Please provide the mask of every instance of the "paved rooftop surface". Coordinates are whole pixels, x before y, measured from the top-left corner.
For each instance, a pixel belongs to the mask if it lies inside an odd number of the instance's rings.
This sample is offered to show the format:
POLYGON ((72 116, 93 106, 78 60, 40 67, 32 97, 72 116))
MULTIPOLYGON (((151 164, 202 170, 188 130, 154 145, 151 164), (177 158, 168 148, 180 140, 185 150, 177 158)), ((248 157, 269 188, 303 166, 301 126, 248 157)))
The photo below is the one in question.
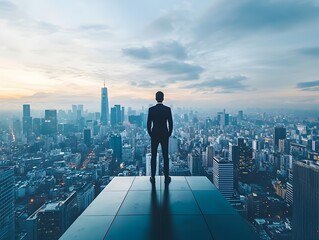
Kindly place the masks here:
POLYGON ((107 239, 111 240, 124 239, 136 239, 140 240, 163 239, 167 240, 172 239, 176 240, 181 239, 208 239, 220 240, 237 239, 257 239, 253 230, 248 224, 231 206, 223 197, 215 186, 205 177, 172 177, 172 182, 168 185, 164 184, 164 177, 157 176, 155 184, 151 184, 148 177, 115 177, 100 194, 64 234, 60 239, 64 240, 95 239, 107 239))

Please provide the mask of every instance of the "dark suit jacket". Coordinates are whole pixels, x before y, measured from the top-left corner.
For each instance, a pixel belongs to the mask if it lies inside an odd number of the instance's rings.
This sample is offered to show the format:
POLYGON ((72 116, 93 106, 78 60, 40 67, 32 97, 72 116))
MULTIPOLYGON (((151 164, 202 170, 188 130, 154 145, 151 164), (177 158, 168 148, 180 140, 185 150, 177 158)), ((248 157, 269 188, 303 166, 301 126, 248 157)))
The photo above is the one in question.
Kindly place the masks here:
POLYGON ((162 104, 158 104, 154 106, 149 108, 147 124, 147 130, 152 139, 153 137, 158 138, 167 137, 171 136, 173 129, 173 123, 171 109, 168 107, 162 104), (168 122, 168 127, 167 125, 168 122))

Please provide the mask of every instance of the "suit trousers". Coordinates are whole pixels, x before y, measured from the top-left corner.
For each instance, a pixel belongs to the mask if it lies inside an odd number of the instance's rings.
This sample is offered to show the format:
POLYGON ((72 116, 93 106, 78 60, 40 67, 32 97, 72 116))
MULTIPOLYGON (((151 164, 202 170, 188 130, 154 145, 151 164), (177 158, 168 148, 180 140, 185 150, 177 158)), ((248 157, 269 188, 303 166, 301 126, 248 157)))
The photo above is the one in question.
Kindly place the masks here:
POLYGON ((161 144, 163 158, 164 160, 164 176, 167 177, 168 177, 169 173, 169 166, 168 149, 169 137, 163 136, 159 137, 151 137, 151 174, 154 178, 156 171, 156 161, 157 155, 158 145, 161 144))

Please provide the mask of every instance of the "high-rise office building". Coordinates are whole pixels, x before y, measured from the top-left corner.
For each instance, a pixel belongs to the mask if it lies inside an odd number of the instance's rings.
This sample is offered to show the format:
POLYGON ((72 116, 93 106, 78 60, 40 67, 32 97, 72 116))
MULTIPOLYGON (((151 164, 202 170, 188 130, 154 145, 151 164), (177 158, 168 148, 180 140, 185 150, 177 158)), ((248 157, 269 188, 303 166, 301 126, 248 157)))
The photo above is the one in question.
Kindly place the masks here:
POLYGON ((113 133, 110 137, 110 141, 109 143, 110 147, 113 151, 113 157, 115 161, 119 161, 122 160, 122 139, 120 134, 114 135, 113 133))
MULTIPOLYGON (((146 156, 146 176, 151 176, 151 153, 147 153, 146 156)), ((159 157, 159 153, 157 153, 156 162, 156 171, 155 175, 158 176, 159 174, 159 161, 160 163, 159 157)))
POLYGON ((0 239, 6 239, 11 240, 15 239, 15 228, 14 207, 14 202, 15 198, 14 193, 14 173, 12 168, 6 167, 0 167, 0 239))
POLYGON ((15 138, 15 140, 19 139, 21 136, 21 121, 18 119, 17 119, 13 121, 13 131, 15 138))
POLYGON ((121 109, 121 105, 114 105, 114 106, 116 109, 116 120, 117 124, 122 123, 122 116, 121 109))
POLYGON ((27 239, 37 240, 48 239, 58 239, 75 220, 77 218, 78 214, 77 195, 75 191, 71 193, 67 199, 63 201, 58 201, 47 203, 43 205, 27 219, 27 239))
POLYGON ((37 136, 41 134, 41 119, 39 118, 34 118, 33 121, 32 128, 35 135, 37 136))
POLYGON ((30 104, 23 104, 23 113, 22 122, 23 134, 27 135, 27 136, 31 134, 32 132, 32 119, 30 109, 30 104))
POLYGON ((293 239, 296 240, 303 239, 312 240, 319 239, 319 165, 315 164, 310 161, 294 161, 293 166, 293 239))
POLYGON ((243 119, 243 112, 244 111, 240 110, 238 112, 238 116, 237 114, 238 121, 242 121, 243 119))
POLYGON ((288 176, 288 170, 292 168, 292 164, 293 160, 292 159, 292 155, 286 155, 282 154, 281 156, 280 154, 280 171, 282 176, 288 176))
POLYGON ((121 109, 121 122, 124 122, 125 118, 125 109, 123 106, 121 109))
POLYGON ((131 145, 127 144, 125 144, 122 149, 122 160, 124 163, 128 163, 133 161, 134 160, 133 157, 133 149, 131 145))
POLYGON ((188 156, 189 160, 188 159, 189 164, 189 168, 192 176, 199 176, 201 172, 202 163, 201 162, 201 153, 200 149, 195 148, 188 156))
POLYGON ((43 124, 43 133, 47 135, 54 134, 58 133, 57 132, 57 127, 58 123, 57 116, 57 111, 55 110, 45 110, 45 118, 43 124))
POLYGON ((223 196, 227 199, 231 199, 233 196, 233 176, 234 172, 233 171, 233 162, 219 157, 214 157, 213 160, 213 180, 214 184, 219 190, 223 196))
POLYGON ((84 129, 83 133, 84 137, 84 145, 85 143, 88 148, 91 147, 92 142, 91 141, 91 129, 84 129))
POLYGON ((287 202, 292 205, 293 203, 293 174, 292 169, 289 169, 288 172, 288 178, 287 187, 286 198, 286 202, 287 202))
POLYGON ((81 111, 81 114, 85 113, 84 112, 84 105, 83 104, 79 104, 77 109, 81 111))
POLYGON ((116 109, 115 107, 111 107, 110 119, 110 123, 113 128, 117 123, 117 118, 116 120, 117 115, 116 113, 116 109))
POLYGON ((111 126, 116 126, 117 124, 121 124, 123 122, 122 115, 121 105, 113 105, 115 106, 111 108, 111 126))
POLYGON ((143 119, 142 115, 129 115, 128 118, 129 123, 132 124, 136 125, 138 127, 142 127, 143 125, 143 119))
POLYGON ((279 140, 282 139, 282 140, 286 139, 286 128, 278 126, 276 128, 275 126, 274 141, 274 146, 276 150, 279 148, 279 140))
POLYGON ((238 145, 236 145, 229 143, 229 153, 228 160, 232 161, 233 165, 233 167, 234 175, 233 173, 234 179, 234 189, 238 189, 238 185, 239 179, 238 180, 239 174, 239 149, 238 145))
POLYGON ((86 183, 80 187, 77 191, 77 201, 78 213, 81 214, 90 204, 94 199, 95 198, 95 194, 94 187, 92 183, 86 183))
POLYGON ((212 167, 213 165, 214 149, 214 147, 212 146, 208 146, 206 147, 205 160, 205 164, 202 164, 206 167, 212 167))
POLYGON ((23 104, 23 117, 31 117, 30 104, 23 104))
POLYGON ((238 180, 245 182, 249 179, 254 169, 254 161, 252 157, 252 149, 249 148, 246 144, 244 138, 238 138, 237 141, 239 158, 238 167, 238 180))
POLYGON ((218 115, 218 120, 221 128, 223 128, 228 125, 229 125, 229 114, 226 114, 226 110, 224 108, 223 112, 219 112, 218 115))
POLYGON ((63 219, 62 210, 60 206, 60 202, 54 202, 46 204, 37 212, 36 221, 36 236, 32 238, 37 240, 44 239, 58 239, 63 233, 62 226, 63 222, 62 224, 63 219))
POLYGON ((172 137, 172 135, 169 139, 169 154, 174 154, 178 153, 178 139, 176 137, 172 137))
POLYGON ((108 91, 106 87, 104 82, 104 86, 105 87, 101 88, 101 124, 103 125, 107 125, 109 120, 109 108, 108 95, 108 91))

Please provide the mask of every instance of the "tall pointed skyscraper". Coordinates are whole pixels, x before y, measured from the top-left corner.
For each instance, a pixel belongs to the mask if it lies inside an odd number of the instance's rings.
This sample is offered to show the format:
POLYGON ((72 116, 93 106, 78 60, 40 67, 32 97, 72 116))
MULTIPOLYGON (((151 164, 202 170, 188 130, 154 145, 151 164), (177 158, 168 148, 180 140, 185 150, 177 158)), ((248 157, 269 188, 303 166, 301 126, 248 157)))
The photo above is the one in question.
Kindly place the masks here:
POLYGON ((108 96, 108 92, 106 87, 105 86, 105 80, 104 82, 104 86, 105 87, 101 88, 101 124, 103 125, 107 125, 109 120, 109 109, 108 96))

